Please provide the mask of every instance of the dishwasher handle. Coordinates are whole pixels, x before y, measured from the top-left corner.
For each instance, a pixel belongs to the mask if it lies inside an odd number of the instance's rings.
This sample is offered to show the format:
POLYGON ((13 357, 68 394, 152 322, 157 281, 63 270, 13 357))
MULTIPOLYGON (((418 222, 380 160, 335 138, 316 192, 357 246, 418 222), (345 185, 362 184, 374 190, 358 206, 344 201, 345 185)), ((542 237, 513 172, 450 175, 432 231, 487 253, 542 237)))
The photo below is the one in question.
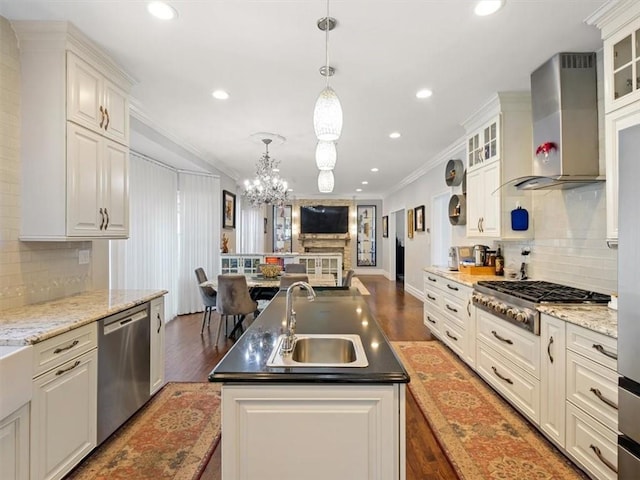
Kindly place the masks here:
POLYGON ((104 335, 108 335, 113 333, 134 323, 147 319, 148 317, 146 310, 145 311, 141 311, 135 314, 112 322, 108 324, 105 323, 103 333, 104 335))

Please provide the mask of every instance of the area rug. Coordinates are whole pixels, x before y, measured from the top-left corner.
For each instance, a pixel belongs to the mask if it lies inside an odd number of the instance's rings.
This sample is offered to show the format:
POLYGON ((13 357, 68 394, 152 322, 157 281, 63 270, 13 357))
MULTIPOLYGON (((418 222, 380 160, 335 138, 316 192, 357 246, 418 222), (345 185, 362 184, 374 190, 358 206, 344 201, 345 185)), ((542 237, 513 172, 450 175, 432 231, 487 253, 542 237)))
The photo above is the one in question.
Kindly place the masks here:
POLYGON ((200 477, 220 440, 220 385, 215 383, 168 383, 138 412, 66 478, 76 480, 142 480, 146 479, 161 480, 192 480, 200 477))
POLYGON ((357 288, 361 295, 370 295, 370 293, 367 288, 363 285, 360 279, 356 277, 353 277, 351 281, 351 286, 357 288))
POLYGON ((576 468, 532 426, 498 395, 494 392, 449 350, 438 341, 420 342, 391 342, 411 377, 409 388, 442 448, 460 478, 466 480, 583 479, 588 479, 576 468))

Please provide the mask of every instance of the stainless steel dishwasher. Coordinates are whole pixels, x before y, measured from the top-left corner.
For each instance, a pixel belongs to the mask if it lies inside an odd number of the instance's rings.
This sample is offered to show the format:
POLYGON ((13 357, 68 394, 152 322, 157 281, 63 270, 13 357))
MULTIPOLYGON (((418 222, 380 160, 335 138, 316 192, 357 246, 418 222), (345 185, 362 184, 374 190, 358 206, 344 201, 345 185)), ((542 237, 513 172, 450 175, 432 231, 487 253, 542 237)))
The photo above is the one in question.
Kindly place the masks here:
POLYGON ((97 443, 100 444, 118 428, 150 398, 150 333, 149 304, 147 303, 105 318, 99 321, 98 336, 98 382, 97 443))

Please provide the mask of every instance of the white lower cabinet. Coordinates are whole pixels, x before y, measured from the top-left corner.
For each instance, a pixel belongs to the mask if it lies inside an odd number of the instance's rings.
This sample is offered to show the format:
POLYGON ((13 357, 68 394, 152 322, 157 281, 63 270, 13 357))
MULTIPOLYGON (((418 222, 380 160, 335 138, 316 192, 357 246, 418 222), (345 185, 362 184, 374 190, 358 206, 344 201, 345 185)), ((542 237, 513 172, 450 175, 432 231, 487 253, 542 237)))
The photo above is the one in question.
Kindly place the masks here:
POLYGON ((164 297, 160 297, 150 301, 150 393, 153 394, 159 390, 164 384, 165 376, 165 327, 164 304, 164 297))
POLYGON ((434 335, 438 337, 460 356, 469 365, 474 366, 476 360, 475 308, 471 303, 472 288, 430 272, 424 274, 424 295, 423 299, 424 323, 434 335))
POLYGON ((566 403, 566 452, 593 477, 599 480, 613 480, 617 478, 618 395, 617 352, 617 343, 615 339, 572 324, 567 324, 567 349, 566 360, 567 380, 566 403))
POLYGON ((29 404, 27 403, 17 410, 3 419, 0 419, 0 478, 3 480, 29 480, 29 404))
POLYGON ((541 392, 540 429, 555 443, 561 447, 565 447, 565 405, 566 383, 566 346, 565 321, 543 314, 541 318, 541 392))
POLYGON ((405 384, 373 385, 339 385, 333 384, 311 385, 287 385, 273 386, 262 383, 251 385, 222 385, 222 477, 226 480, 299 480, 351 479, 370 480, 405 479, 405 384))
MULTIPOLYGON (((566 451, 573 460, 584 468, 596 479, 611 480, 617 480, 617 434, 603 425, 575 406, 571 402, 567 402, 567 416, 566 451)), ((631 479, 619 479, 623 480, 633 480, 631 479)))
POLYGON ((82 460, 96 445, 97 417, 97 345, 96 341, 97 325, 96 322, 65 333, 34 345, 34 373, 30 423, 30 480, 47 480, 60 479, 82 460), (41 373, 43 363, 47 364, 47 370, 41 373))

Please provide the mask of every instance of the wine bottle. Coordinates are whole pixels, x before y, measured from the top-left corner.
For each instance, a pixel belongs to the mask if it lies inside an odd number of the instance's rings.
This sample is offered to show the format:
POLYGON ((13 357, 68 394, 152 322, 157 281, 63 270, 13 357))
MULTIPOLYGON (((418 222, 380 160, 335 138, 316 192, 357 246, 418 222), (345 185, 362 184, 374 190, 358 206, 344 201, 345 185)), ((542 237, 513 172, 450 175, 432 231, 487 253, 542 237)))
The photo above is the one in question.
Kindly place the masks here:
POLYGON ((498 247, 496 256, 495 261, 495 274, 498 276, 503 276, 504 274, 504 259, 501 253, 501 249, 502 248, 498 247))

